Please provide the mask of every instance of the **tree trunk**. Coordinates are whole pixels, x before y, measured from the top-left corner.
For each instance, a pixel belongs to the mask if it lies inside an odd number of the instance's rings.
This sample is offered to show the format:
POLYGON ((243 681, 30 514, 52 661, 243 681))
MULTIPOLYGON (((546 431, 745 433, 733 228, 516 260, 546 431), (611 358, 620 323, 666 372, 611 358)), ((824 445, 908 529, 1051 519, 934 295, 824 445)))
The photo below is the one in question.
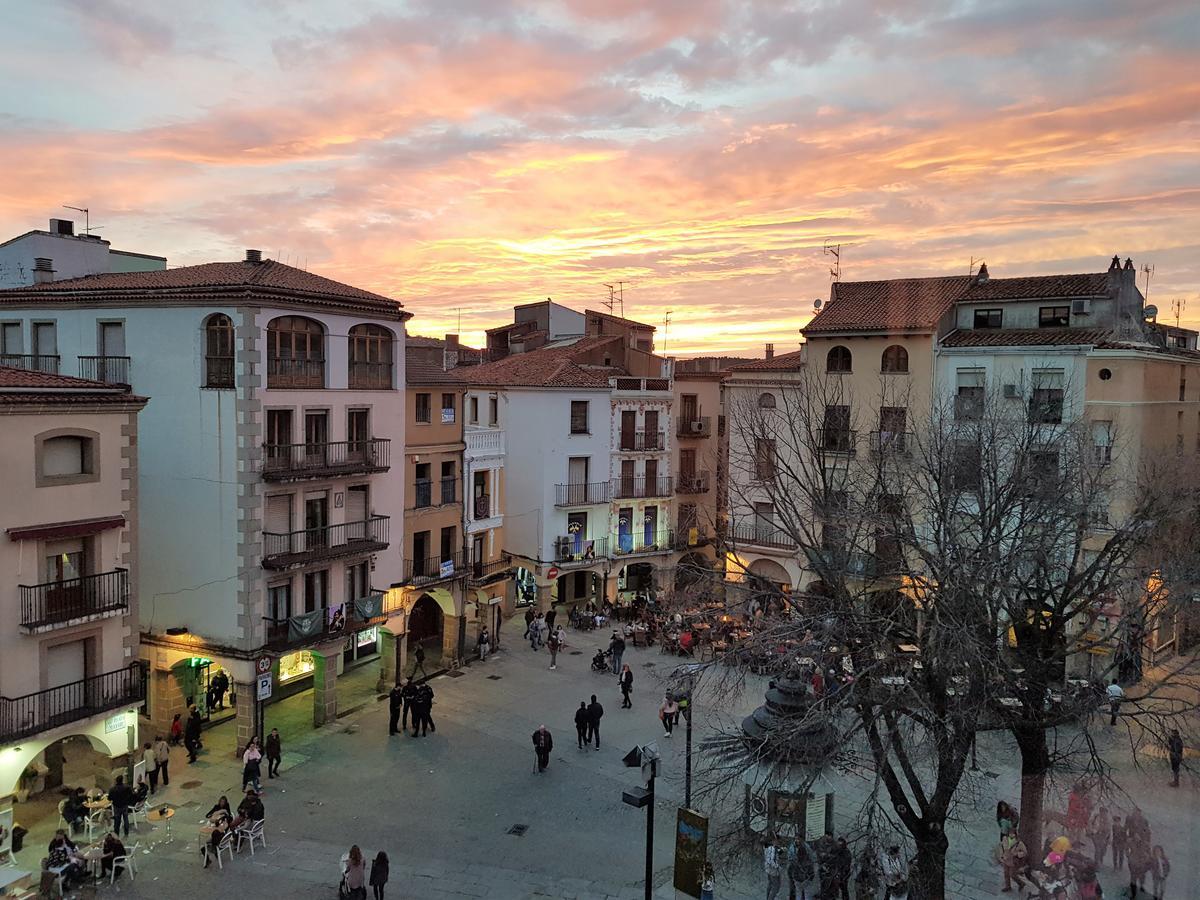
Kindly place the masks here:
POLYGON ((945 869, 948 841, 943 832, 939 830, 936 837, 916 841, 916 860, 911 872, 911 886, 910 897, 922 900, 944 900, 947 896, 945 880, 945 869))
POLYGON ((1020 838, 1025 844, 1031 861, 1041 861, 1044 792, 1050 761, 1046 732, 1044 728, 1033 726, 1025 726, 1012 729, 1021 753, 1022 762, 1021 793, 1018 811, 1020 816, 1019 830, 1020 838))

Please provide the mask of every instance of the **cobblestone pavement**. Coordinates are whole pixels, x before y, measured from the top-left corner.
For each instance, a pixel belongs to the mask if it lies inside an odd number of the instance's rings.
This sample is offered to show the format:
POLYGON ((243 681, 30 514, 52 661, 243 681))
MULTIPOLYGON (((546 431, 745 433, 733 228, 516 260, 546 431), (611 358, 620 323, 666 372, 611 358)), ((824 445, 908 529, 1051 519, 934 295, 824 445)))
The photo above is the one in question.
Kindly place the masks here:
MULTIPOLYGON (((177 750, 171 787, 155 798, 179 806, 170 843, 162 829, 143 824, 138 879, 120 883, 123 896, 184 899, 233 896, 336 897, 339 857, 354 842, 370 857, 383 848, 392 860, 388 898, 641 898, 646 815, 621 803, 621 790, 640 783, 638 771, 624 767, 622 757, 635 744, 655 740, 664 753, 656 814, 655 897, 675 898, 670 886, 674 811, 681 799, 683 734, 663 738, 656 716, 661 686, 658 675, 674 663, 655 649, 630 649, 625 656, 635 671, 634 709, 621 711, 615 677, 590 673, 589 659, 602 638, 578 637, 578 655, 560 654, 558 670, 548 671, 548 655, 511 640, 504 653, 466 669, 461 677, 435 678, 437 732, 425 738, 388 737, 386 703, 374 702, 324 728, 289 741, 281 779, 265 782, 268 848, 241 854, 222 870, 200 868, 195 832, 202 815, 222 792, 236 800, 241 768, 224 754, 210 753, 190 767, 177 750), (594 692, 605 706, 601 752, 576 748, 572 712, 594 692), (531 732, 543 722, 554 733, 555 745, 549 772, 534 774, 531 732), (507 833, 512 825, 529 826, 523 837, 507 833)), ((979 802, 965 805, 951 833, 950 895, 971 900, 1000 896, 998 872, 990 860, 996 797, 1017 798, 1019 778, 1015 754, 1002 735, 988 735, 980 741, 980 769, 963 790, 979 802)), ((1140 801, 1174 865, 1169 897, 1187 897, 1200 869, 1194 784, 1171 791, 1160 759, 1146 758, 1144 771, 1130 771, 1124 780, 1140 801)), ((731 724, 760 702, 762 685, 753 679, 745 691, 723 690, 718 698, 701 694, 696 707, 697 745, 707 723, 731 724)), ((724 874, 716 896, 730 900, 764 896, 757 860, 748 860, 744 871, 724 874)), ((848 775, 833 782, 840 824, 854 815, 871 783, 848 775)), ((39 828, 18 858, 24 868, 35 868, 47 841, 39 828)), ((1118 878, 1105 877, 1106 896, 1117 896, 1118 878)))

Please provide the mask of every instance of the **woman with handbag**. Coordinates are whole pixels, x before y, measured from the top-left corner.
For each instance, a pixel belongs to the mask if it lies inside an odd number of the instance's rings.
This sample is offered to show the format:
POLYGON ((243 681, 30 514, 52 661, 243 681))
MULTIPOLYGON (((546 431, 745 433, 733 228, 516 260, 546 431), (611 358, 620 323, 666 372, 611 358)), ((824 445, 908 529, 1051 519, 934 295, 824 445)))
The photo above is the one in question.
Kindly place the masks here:
POLYGON ((367 895, 366 888, 366 866, 364 857, 358 845, 353 845, 343 860, 343 873, 342 880, 339 890, 339 897, 348 900, 365 900, 367 895))

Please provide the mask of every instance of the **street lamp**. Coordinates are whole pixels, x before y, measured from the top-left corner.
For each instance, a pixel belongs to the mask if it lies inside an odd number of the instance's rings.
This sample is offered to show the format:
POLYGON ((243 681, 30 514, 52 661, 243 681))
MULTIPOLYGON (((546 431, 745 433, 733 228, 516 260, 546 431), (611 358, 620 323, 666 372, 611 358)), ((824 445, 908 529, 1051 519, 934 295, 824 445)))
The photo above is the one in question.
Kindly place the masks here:
POLYGON ((646 787, 633 788, 623 791, 622 800, 625 804, 638 808, 646 807, 647 813, 645 875, 644 894, 645 900, 651 900, 653 888, 653 844, 655 781, 657 773, 657 762, 659 757, 656 744, 652 743, 642 747, 635 747, 622 759, 627 767, 641 767, 646 780, 646 787))

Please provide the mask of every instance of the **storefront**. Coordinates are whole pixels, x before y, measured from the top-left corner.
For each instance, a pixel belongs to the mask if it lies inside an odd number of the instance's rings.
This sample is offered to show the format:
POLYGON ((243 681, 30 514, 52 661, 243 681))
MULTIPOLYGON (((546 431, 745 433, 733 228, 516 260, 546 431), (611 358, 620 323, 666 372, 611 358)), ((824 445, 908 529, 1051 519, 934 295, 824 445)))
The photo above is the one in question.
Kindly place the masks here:
POLYGON ((356 661, 364 661, 370 658, 374 658, 380 651, 380 638, 378 626, 371 626, 349 636, 343 651, 343 662, 347 666, 356 661))
POLYGON ((172 673, 177 682, 186 705, 194 705, 201 714, 202 720, 209 723, 226 720, 236 715, 236 693, 233 689, 233 682, 227 670, 219 663, 208 657, 193 656, 179 661, 172 667, 172 673))
POLYGON ((300 650, 279 657, 279 668, 277 680, 281 687, 293 685, 312 675, 315 668, 312 651, 308 650, 300 650))

